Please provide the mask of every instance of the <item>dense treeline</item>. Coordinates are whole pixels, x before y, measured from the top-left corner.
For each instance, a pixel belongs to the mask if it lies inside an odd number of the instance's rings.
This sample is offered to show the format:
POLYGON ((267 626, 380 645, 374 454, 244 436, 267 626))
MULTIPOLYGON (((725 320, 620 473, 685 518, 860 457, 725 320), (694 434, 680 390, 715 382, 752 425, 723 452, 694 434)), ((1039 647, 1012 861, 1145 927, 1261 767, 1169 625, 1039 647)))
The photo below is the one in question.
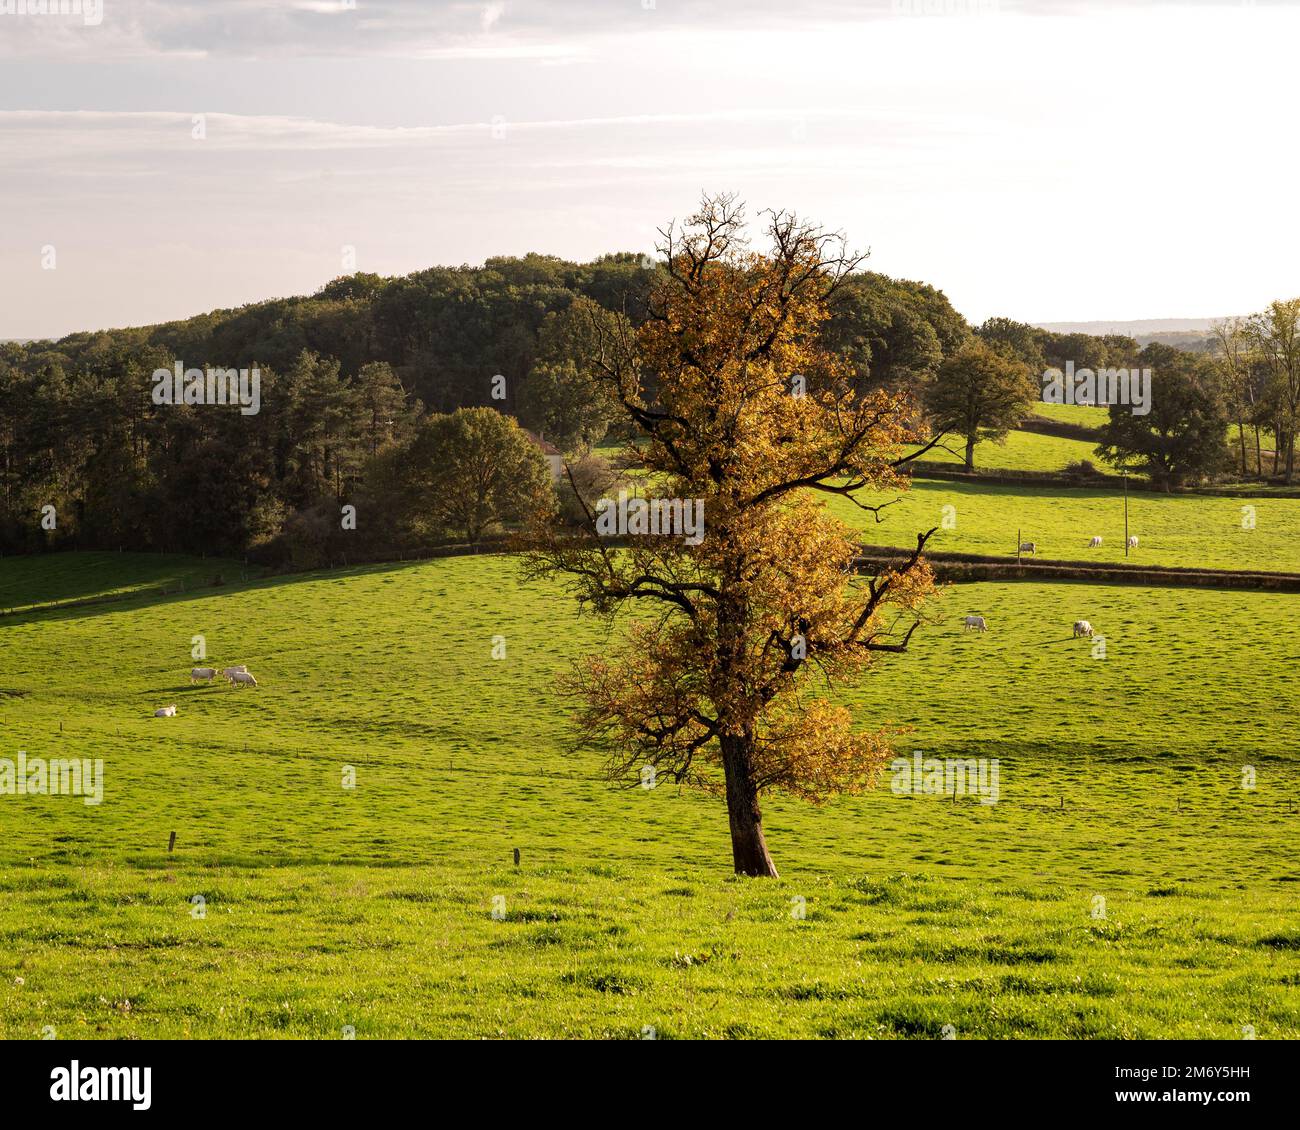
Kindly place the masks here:
MULTIPOLYGON (((510 517, 498 486, 479 485, 475 499, 450 504, 447 466, 470 467, 453 443, 512 443, 475 416, 446 417, 471 408, 504 413, 565 453, 590 451, 617 417, 606 384, 593 378, 603 341, 634 333, 647 317, 662 268, 644 257, 618 253, 581 265, 542 255, 488 260, 482 267, 435 268, 395 279, 360 273, 332 281, 314 295, 273 300, 155 326, 73 334, 61 340, 0 344, 0 550, 7 552, 66 546, 265 556, 309 562, 359 534, 370 549, 479 535, 510 517), (258 370, 261 394, 255 415, 226 404, 156 402, 154 373, 183 368, 258 370)), ((1017 425, 1039 395, 1037 376, 1048 366, 1133 364, 1181 356, 1161 345, 1138 349, 1132 338, 1053 334, 999 318, 972 330, 939 289, 863 271, 850 276, 836 293, 821 331, 826 345, 850 362, 859 389, 886 387, 910 394, 939 423, 973 445, 1017 425), (995 408, 972 412, 962 382, 995 408), (980 382, 1006 382, 994 396, 980 382)), ((1232 359, 1201 357, 1190 379, 1210 397, 1197 411, 1198 446, 1222 417, 1240 422, 1244 473, 1247 429, 1254 426, 1255 468, 1263 461, 1259 429, 1292 436, 1300 379, 1288 401, 1285 350, 1265 351, 1261 335, 1245 324, 1232 359)), ((517 479, 533 490, 544 460, 536 443, 526 456, 510 446, 517 479)), ((1122 450, 1131 428, 1114 443, 1114 460, 1166 470, 1168 462, 1122 450)), ((1218 451, 1190 470, 1208 474, 1224 461, 1218 451)), ((1176 410, 1160 426, 1180 428, 1176 410)))
MULTIPOLYGON (((343 505, 356 506, 355 525, 370 545, 467 534, 456 523, 417 519, 411 493, 417 472, 433 484, 433 466, 454 460, 432 441, 440 415, 478 406, 503 411, 568 453, 602 440, 614 412, 590 375, 599 334, 633 331, 644 319, 659 267, 641 257, 620 253, 581 265, 539 255, 489 261, 481 267, 435 268, 392 280, 362 274, 336 279, 312 296, 274 300, 155 326, 70 335, 62 340, 0 345, 0 549, 21 551, 62 545, 233 554, 256 549, 301 559, 303 544, 329 546, 349 531, 338 516, 343 505), (181 367, 258 370, 260 410, 248 415, 232 405, 155 403, 153 373, 181 367)), ((928 377, 969 330, 940 290, 865 272, 851 281, 824 332, 867 382, 912 386, 928 377)))

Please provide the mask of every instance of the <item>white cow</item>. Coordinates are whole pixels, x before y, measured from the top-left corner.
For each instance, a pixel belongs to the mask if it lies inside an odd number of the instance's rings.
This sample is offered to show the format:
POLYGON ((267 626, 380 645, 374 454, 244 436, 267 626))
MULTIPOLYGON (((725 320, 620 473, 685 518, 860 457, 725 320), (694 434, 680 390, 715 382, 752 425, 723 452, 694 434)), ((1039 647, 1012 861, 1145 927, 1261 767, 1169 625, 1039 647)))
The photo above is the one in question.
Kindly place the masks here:
POLYGON ((1102 537, 1093 535, 1091 538, 1089 544, 1089 548, 1094 548, 1102 546, 1103 541, 1102 537))
POLYGON ((1032 555, 1036 555, 1036 543, 1032 542, 1024 542, 1019 545, 1019 553, 1028 553, 1032 555))
POLYGON ((1127 544, 1128 548, 1137 548, 1139 544, 1139 538, 1135 535, 1130 535, 1127 540, 1127 544))
POLYGON ((231 684, 236 687, 244 685, 258 686, 257 681, 253 675, 246 670, 235 670, 230 677, 231 684))
POLYGON ((1094 634, 1094 630, 1091 624, 1086 620, 1075 621, 1073 627, 1073 633, 1074 637, 1092 637, 1094 634))
POLYGON ((973 630, 983 632, 987 632, 987 626, 984 616, 969 615, 964 618, 964 631, 973 630))
POLYGON ((177 715, 177 706, 174 704, 160 708, 154 711, 153 717, 171 717, 177 715))
POLYGON ((209 684, 214 680, 218 673, 215 668, 193 668, 191 672, 191 684, 201 680, 206 680, 209 684))
POLYGON ((233 681, 233 676, 236 672, 247 671, 246 665, 238 665, 222 669, 220 673, 222 677, 229 681, 233 681))

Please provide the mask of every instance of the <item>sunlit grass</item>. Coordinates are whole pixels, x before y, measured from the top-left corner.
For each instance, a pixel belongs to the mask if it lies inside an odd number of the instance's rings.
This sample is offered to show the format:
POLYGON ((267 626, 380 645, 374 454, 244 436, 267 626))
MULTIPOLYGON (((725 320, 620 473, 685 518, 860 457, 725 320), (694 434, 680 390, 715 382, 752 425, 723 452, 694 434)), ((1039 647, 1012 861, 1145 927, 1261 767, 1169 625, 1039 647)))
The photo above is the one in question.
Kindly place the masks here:
MULTIPOLYGON (((9 618, 0 630, 6 755, 102 757, 108 784, 99 808, 70 797, 0 796, 0 1036, 187 1036, 392 1036, 776 1036, 936 1037, 950 1023, 961 1036, 1236 1037, 1247 1023, 1263 1038, 1300 1036, 1300 941, 1294 917, 1297 760, 1283 716, 1300 697, 1296 646, 1275 629, 1293 608, 1287 595, 1033 584, 960 586, 946 592, 912 650, 845 695, 862 727, 908 723, 901 750, 1000 759, 1001 795, 997 805, 877 792, 817 808, 773 798, 764 810, 782 881, 731 878, 725 814, 717 801, 668 788, 615 790, 600 778, 597 754, 573 752, 556 676, 574 655, 606 646, 603 630, 554 587, 522 584, 512 558, 478 557, 339 571, 9 618), (188 685, 192 636, 205 635, 211 663, 246 662, 263 684, 259 691, 188 685), (1106 658, 1068 634, 1080 614, 1106 636, 1106 658), (986 636, 959 630, 967 610, 987 615, 986 636), (154 720, 152 707, 175 700, 178 717, 154 720), (1256 790, 1241 789, 1245 764, 1256 769, 1256 790), (506 659, 492 659, 493 636, 505 636, 506 659), (344 766, 356 769, 356 788, 342 788, 344 766)), ((130 584, 124 562, 93 556, 46 558, 46 570, 96 568, 107 590, 130 584)))

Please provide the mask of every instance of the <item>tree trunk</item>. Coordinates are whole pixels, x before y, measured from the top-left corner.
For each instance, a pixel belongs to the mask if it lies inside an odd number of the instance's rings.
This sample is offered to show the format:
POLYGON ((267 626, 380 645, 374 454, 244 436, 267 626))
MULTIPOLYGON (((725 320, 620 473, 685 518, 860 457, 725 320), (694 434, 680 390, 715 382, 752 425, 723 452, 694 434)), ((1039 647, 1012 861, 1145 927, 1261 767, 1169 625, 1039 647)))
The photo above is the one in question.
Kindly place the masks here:
POLYGON ((1244 425, 1240 420, 1238 424, 1241 467, 1241 475, 1243 480, 1247 478, 1248 473, 1247 466, 1247 453, 1244 432, 1244 425))
POLYGON ((974 452, 976 441, 975 436, 969 436, 966 440, 966 444, 965 463, 967 471, 974 471, 974 452))
POLYGON ((779 877, 765 841, 757 792, 753 777, 752 751, 753 739, 748 736, 723 735, 720 739, 726 782, 726 795, 733 851, 734 870, 738 874, 760 877, 779 877))

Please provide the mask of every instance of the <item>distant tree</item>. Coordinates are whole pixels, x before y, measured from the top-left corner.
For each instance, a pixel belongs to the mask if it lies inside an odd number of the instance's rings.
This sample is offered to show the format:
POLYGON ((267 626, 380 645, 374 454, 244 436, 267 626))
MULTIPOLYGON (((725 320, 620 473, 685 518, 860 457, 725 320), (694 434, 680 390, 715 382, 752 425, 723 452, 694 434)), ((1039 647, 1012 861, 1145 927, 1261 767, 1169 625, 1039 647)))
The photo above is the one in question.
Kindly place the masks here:
POLYGON ((1254 387, 1250 377, 1250 337, 1245 319, 1233 317, 1216 321, 1212 327, 1215 354, 1222 368, 1223 382, 1226 394, 1225 401, 1234 419, 1238 433, 1241 475, 1245 477, 1248 473, 1245 434, 1245 421, 1253 415, 1255 407, 1254 387))
POLYGON ((1119 334, 1106 334, 1099 337, 1103 349, 1106 367, 1130 368, 1137 364, 1137 357, 1140 347, 1137 341, 1131 336, 1119 334))
POLYGON ((1247 324, 1247 333, 1254 349, 1262 360, 1269 375, 1269 396, 1275 407, 1275 444, 1278 455, 1284 460, 1285 482, 1292 483, 1295 467, 1295 444, 1297 429, 1300 424, 1300 298, 1284 301, 1274 301, 1262 312, 1253 316, 1247 324))
POLYGON ((490 408, 465 408, 448 415, 427 417, 402 457, 408 499, 427 515, 432 526, 461 534, 474 544, 494 528, 524 523, 538 515, 549 516, 555 512, 556 499, 550 469, 541 451, 511 418, 490 408))
POLYGON ((418 411, 418 407, 408 406, 405 390, 387 362, 371 362, 361 367, 353 384, 354 402, 359 413, 357 423, 363 448, 368 455, 374 455, 381 447, 409 436, 414 426, 414 418, 418 411))
POLYGON ((1151 369, 1150 412, 1146 415, 1135 415, 1130 405, 1114 404, 1109 409, 1107 422, 1102 428, 1097 454, 1119 469, 1147 471, 1156 482, 1168 485, 1221 472, 1230 461, 1227 445, 1227 413, 1217 387, 1213 362, 1204 355, 1186 352, 1155 342, 1138 353, 1138 366, 1151 369))
POLYGON ((1032 326, 1003 317, 994 317, 988 319, 974 331, 981 339, 992 346, 1003 345, 1024 364, 1034 378, 1040 378, 1047 367, 1043 349, 1044 332, 1032 326))
POLYGON ((932 377, 946 353, 956 349, 966 336, 965 322, 940 292, 920 284, 893 279, 875 272, 859 272, 845 279, 828 304, 829 316, 821 332, 821 342, 851 365, 858 389, 879 388, 916 393, 932 377))
POLYGON ((965 439, 965 464, 968 470, 974 470, 974 451, 977 443, 987 439, 1002 440, 1022 421, 1038 398, 1039 387, 1027 366, 1005 346, 996 348, 977 338, 968 342, 942 363, 935 378, 926 391, 925 405, 935 430, 957 434, 965 439))
POLYGON ((661 266, 644 255, 623 252, 602 256, 576 270, 576 286, 581 293, 597 302, 608 311, 625 315, 635 326, 643 322, 647 314, 650 293, 659 279, 661 266))
POLYGON ((585 500, 612 497, 617 490, 627 485, 611 462, 602 456, 592 453, 588 453, 575 460, 567 462, 565 475, 559 485, 559 516, 562 521, 573 526, 582 526, 588 516, 585 507, 585 500))
POLYGON ((1081 368, 1096 369, 1106 367, 1112 351, 1101 337, 1082 333, 1068 333, 1045 332, 1041 340, 1046 367, 1064 370, 1069 362, 1077 369, 1081 368))
POLYGON ((329 496, 341 502, 360 466, 361 455, 355 403, 350 389, 341 376, 339 362, 303 351, 285 378, 290 398, 285 415, 289 453, 288 470, 290 501, 296 507, 307 507, 329 496))
POLYGON ((385 281, 382 277, 373 273, 357 272, 352 274, 338 277, 326 284, 317 292, 318 296, 330 299, 371 299, 384 289, 385 281))
POLYGON ((518 399, 518 415, 524 423, 565 453, 591 447, 603 437, 618 405, 595 373, 600 341, 631 330, 623 315, 606 310, 590 299, 578 295, 566 309, 548 314, 539 329, 535 361, 518 399))

